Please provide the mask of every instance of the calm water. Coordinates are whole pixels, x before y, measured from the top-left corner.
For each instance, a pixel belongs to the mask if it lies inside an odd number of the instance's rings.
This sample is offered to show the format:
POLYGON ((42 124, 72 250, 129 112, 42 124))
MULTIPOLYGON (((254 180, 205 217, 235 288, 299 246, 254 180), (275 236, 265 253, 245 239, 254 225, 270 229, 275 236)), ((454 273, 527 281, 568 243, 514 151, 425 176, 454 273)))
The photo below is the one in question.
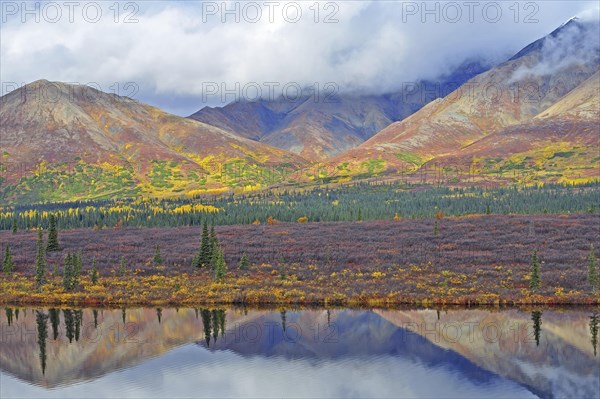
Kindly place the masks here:
POLYGON ((0 364, 0 398, 27 397, 95 397, 143 398, 160 397, 328 397, 525 398, 534 397, 595 398, 600 396, 600 360, 597 341, 600 313, 594 309, 522 311, 448 310, 357 311, 353 310, 262 311, 187 309, 140 309, 121 310, 63 309, 6 309, 1 317, 0 364))

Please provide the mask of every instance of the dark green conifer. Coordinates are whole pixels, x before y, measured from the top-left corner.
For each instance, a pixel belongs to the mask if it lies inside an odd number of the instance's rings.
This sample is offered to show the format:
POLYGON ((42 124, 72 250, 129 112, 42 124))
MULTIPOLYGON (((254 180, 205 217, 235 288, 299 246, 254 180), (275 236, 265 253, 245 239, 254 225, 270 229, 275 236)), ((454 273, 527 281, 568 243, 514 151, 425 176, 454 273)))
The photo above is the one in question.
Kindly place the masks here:
POLYGON ((46 266, 46 252, 44 247, 43 234, 41 229, 38 233, 37 247, 37 251, 35 267, 35 278, 36 284, 38 289, 42 289, 41 288, 45 282, 46 266))
POLYGON ((56 218, 54 214, 51 214, 49 220, 49 227, 48 238, 47 251, 50 252, 59 251, 60 249, 58 241, 58 235, 56 223, 56 218))
POLYGON ((11 274, 14 270, 14 265, 12 255, 10 249, 10 245, 7 245, 5 250, 5 254, 3 262, 3 272, 7 274, 11 274))

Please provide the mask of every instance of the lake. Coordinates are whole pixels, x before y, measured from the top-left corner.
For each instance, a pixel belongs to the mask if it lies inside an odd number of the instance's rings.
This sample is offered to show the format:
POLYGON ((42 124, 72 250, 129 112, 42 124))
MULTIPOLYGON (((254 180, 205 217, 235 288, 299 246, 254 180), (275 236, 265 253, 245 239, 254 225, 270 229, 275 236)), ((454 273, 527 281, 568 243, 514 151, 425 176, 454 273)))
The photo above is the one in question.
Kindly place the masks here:
POLYGON ((313 310, 179 309, 141 308, 127 309, 44 309, 6 308, 1 315, 0 398, 36 397, 75 398, 263 397, 326 398, 332 397, 457 398, 594 398, 600 395, 600 361, 598 343, 599 310, 590 308, 521 310, 515 309, 380 310, 317 309, 313 310))

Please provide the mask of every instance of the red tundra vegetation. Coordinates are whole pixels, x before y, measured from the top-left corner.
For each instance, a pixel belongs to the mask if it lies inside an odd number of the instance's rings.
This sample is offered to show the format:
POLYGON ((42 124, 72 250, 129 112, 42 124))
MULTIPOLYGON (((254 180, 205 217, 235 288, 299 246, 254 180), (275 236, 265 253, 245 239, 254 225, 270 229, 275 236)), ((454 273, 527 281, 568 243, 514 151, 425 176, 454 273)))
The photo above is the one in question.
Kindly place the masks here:
POLYGON ((593 292, 587 280, 587 259, 591 245, 600 249, 600 215, 576 215, 498 216, 492 215, 451 218, 440 215, 434 219, 405 219, 375 222, 301 223, 283 223, 216 227, 216 233, 225 253, 227 271, 224 281, 215 282, 212 270, 191 268, 192 260, 200 245, 201 228, 86 229, 59 231, 61 251, 48 253, 47 282, 39 292, 35 287, 34 277, 37 231, 0 232, 0 250, 10 245, 15 267, 14 274, 0 273, 1 303, 113 304, 323 304, 353 306, 395 306, 399 304, 539 304, 600 303, 600 294, 593 292), (84 262, 80 288, 72 293, 63 289, 61 273, 66 253, 82 251, 84 262), (541 287, 533 293, 529 290, 530 257, 535 248, 541 261, 541 287), (97 262, 99 278, 95 285, 89 278, 93 257, 97 262), (244 252, 248 256, 249 268, 240 271, 239 264, 244 252), (157 244, 160 248, 162 264, 156 265, 154 259, 157 244), (126 272, 122 276, 121 259, 125 260, 126 272))

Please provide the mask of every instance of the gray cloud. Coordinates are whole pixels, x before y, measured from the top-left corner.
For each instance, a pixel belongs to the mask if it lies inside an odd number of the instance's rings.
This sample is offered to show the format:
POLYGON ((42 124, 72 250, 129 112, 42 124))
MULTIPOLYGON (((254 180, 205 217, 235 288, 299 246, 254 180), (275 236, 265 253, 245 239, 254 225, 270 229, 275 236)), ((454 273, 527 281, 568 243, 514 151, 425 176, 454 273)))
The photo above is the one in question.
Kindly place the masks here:
MULTIPOLYGON (((122 93, 125 82, 135 82, 139 88, 133 97, 185 116, 200 108, 204 102, 211 104, 220 103, 222 96, 206 96, 207 83, 213 82, 240 95, 244 86, 255 81, 267 95, 267 82, 278 82, 280 86, 293 82, 303 87, 335 81, 340 90, 373 93, 395 91, 405 82, 421 79, 433 79, 455 67, 467 58, 481 58, 490 62, 500 62, 577 14, 597 17, 597 2, 523 2, 515 9, 512 2, 482 2, 470 12, 463 2, 429 2, 426 7, 434 13, 425 13, 420 2, 320 2, 317 23, 312 2, 301 2, 302 16, 296 24, 282 17, 283 1, 275 11, 273 21, 269 20, 264 3, 260 1, 262 16, 256 23, 248 23, 258 15, 248 8, 246 14, 240 14, 240 23, 235 23, 235 15, 226 15, 227 23, 222 23, 220 14, 210 15, 206 11, 209 3, 193 2, 138 2, 140 9, 120 9, 117 17, 109 8, 113 3, 102 3, 102 17, 95 23, 88 22, 76 10, 73 24, 68 20, 66 10, 55 24, 43 16, 38 24, 31 16, 23 24, 20 11, 8 16, 5 8, 0 29, 0 81, 26 83, 39 79, 84 83, 95 82, 105 91, 122 93), (123 23, 126 16, 135 10, 136 23, 123 23), (324 23, 324 19, 334 11, 338 23, 324 23), (499 5, 501 13, 498 18, 494 4, 499 5)), ((243 8, 244 2, 227 2, 228 9, 243 8)), ((233 92, 226 100, 233 100, 233 92)))

